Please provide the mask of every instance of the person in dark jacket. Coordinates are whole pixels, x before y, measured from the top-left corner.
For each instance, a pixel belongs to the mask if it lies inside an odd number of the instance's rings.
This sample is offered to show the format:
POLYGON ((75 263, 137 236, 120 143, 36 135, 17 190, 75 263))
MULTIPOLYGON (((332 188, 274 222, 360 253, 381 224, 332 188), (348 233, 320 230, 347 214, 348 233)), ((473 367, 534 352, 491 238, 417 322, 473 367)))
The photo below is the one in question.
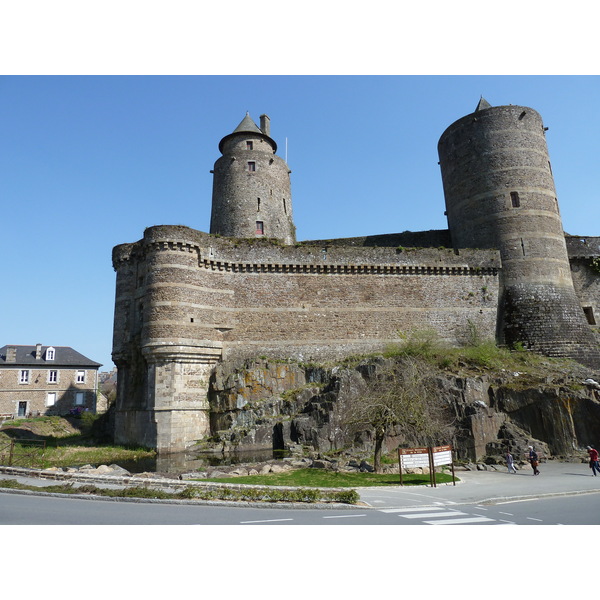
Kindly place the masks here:
POLYGON ((539 463, 538 456, 533 447, 534 446, 529 446, 529 451, 528 458, 533 470, 533 475, 538 475, 541 473, 540 472, 537 467, 539 463))

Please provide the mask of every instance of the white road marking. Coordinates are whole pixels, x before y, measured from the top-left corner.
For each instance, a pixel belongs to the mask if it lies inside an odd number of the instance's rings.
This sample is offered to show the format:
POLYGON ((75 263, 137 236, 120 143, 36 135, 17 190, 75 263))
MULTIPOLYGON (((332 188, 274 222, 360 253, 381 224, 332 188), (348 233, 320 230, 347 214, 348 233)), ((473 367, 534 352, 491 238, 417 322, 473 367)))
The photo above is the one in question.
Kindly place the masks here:
POLYGON ((469 513, 467 513, 456 511, 445 511, 438 513, 424 513, 410 514, 398 515, 398 516, 409 519, 418 518, 434 518, 454 516, 461 515, 465 515, 469 513))
POLYGON ((539 521, 537 522, 542 522, 542 520, 540 519, 535 518, 527 517, 528 520, 539 521))
POLYGON ((443 511, 444 509, 440 507, 426 507, 421 506, 417 507, 396 508, 390 509, 380 509, 380 512, 393 513, 406 513, 422 511, 443 511))
POLYGON ((343 515, 327 516, 323 517, 323 519, 327 519, 346 518, 363 517, 367 516, 364 514, 352 514, 348 515, 343 515))
POLYGON ((241 524, 264 523, 274 522, 291 521, 294 519, 290 518, 283 518, 281 519, 260 520, 252 521, 245 521, 239 523, 241 524))
POLYGON ((430 521, 425 521, 425 523, 435 525, 445 525, 460 524, 475 523, 488 522, 492 522, 495 520, 485 517, 469 517, 471 518, 453 519, 446 519, 430 521))

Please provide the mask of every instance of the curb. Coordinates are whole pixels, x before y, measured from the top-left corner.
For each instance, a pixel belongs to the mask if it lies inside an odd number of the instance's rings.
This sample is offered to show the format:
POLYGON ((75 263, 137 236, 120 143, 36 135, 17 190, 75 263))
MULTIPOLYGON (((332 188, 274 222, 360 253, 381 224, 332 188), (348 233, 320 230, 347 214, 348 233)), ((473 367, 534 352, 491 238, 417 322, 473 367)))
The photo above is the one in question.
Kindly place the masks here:
POLYGON ((250 502, 219 500, 168 499, 100 496, 91 494, 64 494, 39 490, 20 490, 8 488, 0 488, 0 493, 53 497, 63 499, 75 499, 93 501, 126 502, 177 505, 196 505, 230 507, 259 508, 271 508, 308 509, 331 510, 348 509, 353 510, 372 507, 360 503, 355 505, 340 503, 319 503, 269 502, 250 502))

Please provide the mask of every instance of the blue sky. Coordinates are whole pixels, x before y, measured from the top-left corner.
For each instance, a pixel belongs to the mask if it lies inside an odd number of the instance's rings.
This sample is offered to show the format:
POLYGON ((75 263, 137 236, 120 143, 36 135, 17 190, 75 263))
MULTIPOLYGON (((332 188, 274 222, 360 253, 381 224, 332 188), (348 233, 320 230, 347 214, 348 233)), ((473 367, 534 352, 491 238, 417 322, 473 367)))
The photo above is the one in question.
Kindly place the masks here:
POLYGON ((2 208, 3 285, 1 327, 3 344, 46 344, 71 346, 110 370, 115 277, 111 262, 112 246, 141 239, 145 227, 160 224, 180 224, 204 231, 209 230, 213 163, 219 157, 218 142, 238 125, 248 110, 257 123, 262 112, 271 117, 271 134, 291 169, 293 207, 299 240, 445 228, 444 201, 436 147, 439 137, 453 121, 473 111, 482 94, 492 105, 517 104, 534 108, 543 116, 565 231, 578 235, 600 235, 598 144, 600 137, 600 78, 596 76, 0 76, 0 197, 2 208))

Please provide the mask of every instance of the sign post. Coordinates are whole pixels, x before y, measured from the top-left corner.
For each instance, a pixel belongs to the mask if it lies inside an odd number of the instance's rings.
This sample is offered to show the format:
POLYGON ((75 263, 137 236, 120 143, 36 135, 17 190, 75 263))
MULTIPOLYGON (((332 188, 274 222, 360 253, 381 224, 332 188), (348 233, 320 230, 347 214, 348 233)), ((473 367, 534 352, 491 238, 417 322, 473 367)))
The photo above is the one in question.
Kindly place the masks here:
POLYGON ((435 467, 438 466, 450 464, 452 471, 453 485, 455 485, 454 466, 452 452, 452 446, 448 445, 440 446, 430 448, 432 458, 433 476, 433 481, 434 487, 436 487, 435 476, 435 467))
POLYGON ((453 459, 452 452, 452 446, 446 445, 444 446, 412 448, 398 448, 400 479, 400 484, 403 485, 403 469, 423 467, 429 467, 430 481, 432 487, 437 487, 435 476, 435 468, 442 465, 451 464, 452 472, 453 485, 456 485, 455 480, 453 459))
MULTIPOLYGON (((403 485, 402 470, 407 468, 430 467, 430 463, 429 448, 425 447, 420 448, 398 448, 400 477, 400 484, 403 485)), ((431 471, 430 473, 430 479, 431 477, 431 471)))

